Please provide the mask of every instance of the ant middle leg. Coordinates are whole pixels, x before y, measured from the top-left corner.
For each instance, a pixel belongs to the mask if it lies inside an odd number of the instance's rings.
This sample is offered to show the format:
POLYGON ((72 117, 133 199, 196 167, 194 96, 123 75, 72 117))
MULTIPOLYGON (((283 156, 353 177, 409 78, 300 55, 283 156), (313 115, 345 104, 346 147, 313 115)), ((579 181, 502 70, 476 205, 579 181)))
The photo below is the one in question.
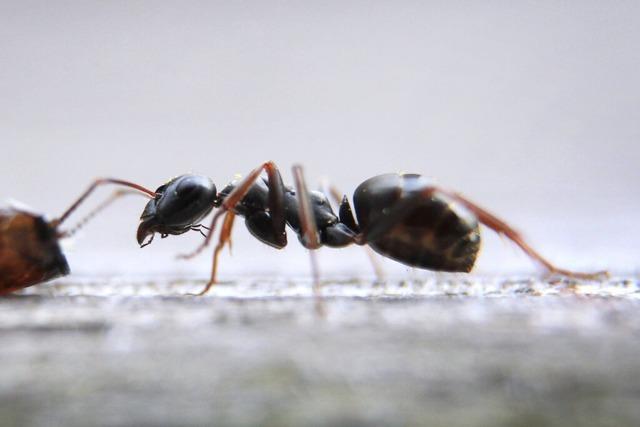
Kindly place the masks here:
POLYGON ((318 315, 323 316, 325 312, 324 305, 321 298, 320 279, 319 269, 315 252, 321 245, 319 234, 311 204, 309 193, 306 185, 302 165, 294 165, 292 169, 298 202, 300 226, 302 231, 301 240, 303 244, 309 251, 313 280, 313 292, 316 299, 315 309, 318 315))

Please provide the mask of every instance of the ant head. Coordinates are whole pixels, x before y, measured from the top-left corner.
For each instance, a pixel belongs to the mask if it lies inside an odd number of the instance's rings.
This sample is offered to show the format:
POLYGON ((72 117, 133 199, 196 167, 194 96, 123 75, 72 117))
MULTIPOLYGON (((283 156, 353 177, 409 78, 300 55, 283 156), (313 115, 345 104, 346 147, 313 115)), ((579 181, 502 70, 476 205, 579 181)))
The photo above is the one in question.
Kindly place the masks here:
POLYGON ((175 178, 156 189, 156 197, 148 202, 141 216, 141 221, 137 233, 138 244, 143 245, 146 238, 157 232, 163 235, 171 234, 176 235, 187 232, 207 215, 212 209, 217 201, 217 194, 215 185, 208 177, 186 174, 175 178))

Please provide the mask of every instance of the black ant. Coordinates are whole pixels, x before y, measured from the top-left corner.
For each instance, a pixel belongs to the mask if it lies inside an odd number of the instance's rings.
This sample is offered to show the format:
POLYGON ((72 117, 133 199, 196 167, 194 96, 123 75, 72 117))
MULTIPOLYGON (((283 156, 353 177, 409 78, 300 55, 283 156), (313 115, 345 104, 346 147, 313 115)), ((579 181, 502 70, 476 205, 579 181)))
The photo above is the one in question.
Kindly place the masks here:
MULTIPOLYGON (((474 265, 481 243, 479 224, 483 224, 508 238, 551 273, 583 279, 594 279, 607 273, 579 273, 558 268, 538 253, 508 224, 459 194, 435 186, 418 174, 384 174, 368 179, 358 186, 353 195, 355 217, 347 197, 343 196, 336 216, 324 192, 307 190, 301 166, 293 166, 295 189, 284 185, 277 167, 273 162, 265 162, 239 182, 231 182, 219 193, 210 178, 191 174, 182 175, 170 180, 154 192, 131 182, 113 179, 98 179, 59 219, 52 222, 55 227, 59 226, 99 184, 112 183, 134 188, 152 198, 143 211, 137 233, 137 240, 141 247, 149 245, 157 232, 163 237, 197 231, 206 236, 203 242, 193 253, 179 257, 190 258, 200 253, 210 243, 218 220, 224 215, 222 226, 214 252, 210 279, 200 295, 206 293, 216 281, 218 254, 229 243, 235 216, 243 216, 249 232, 260 241, 280 250, 287 245, 286 224, 297 233, 300 242, 306 249, 315 250, 322 246, 338 248, 353 244, 367 245, 380 254, 409 266, 438 271, 455 272, 469 272, 474 265), (209 228, 199 223, 215 208, 209 228), (264 171, 268 178, 259 178, 264 171)), ((312 257, 312 266, 317 287, 318 281, 317 268, 312 257)))

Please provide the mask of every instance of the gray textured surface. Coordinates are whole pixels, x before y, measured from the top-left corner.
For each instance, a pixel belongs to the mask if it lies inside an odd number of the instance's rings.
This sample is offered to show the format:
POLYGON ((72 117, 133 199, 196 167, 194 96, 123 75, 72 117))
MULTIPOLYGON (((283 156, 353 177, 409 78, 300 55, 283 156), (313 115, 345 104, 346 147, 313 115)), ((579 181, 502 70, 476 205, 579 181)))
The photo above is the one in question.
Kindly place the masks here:
POLYGON ((223 283, 205 298, 182 297, 181 293, 197 290, 201 283, 170 281, 137 282, 75 279, 29 289, 24 294, 0 300, 0 364, 0 421, 1 426, 174 425, 358 425, 517 426, 548 425, 619 426, 640 424, 640 344, 639 283, 636 277, 580 286, 573 292, 564 284, 554 287, 528 279, 508 280, 446 275, 419 282, 391 282, 385 287, 354 281, 326 284, 326 318, 316 317, 307 281, 247 280, 240 283, 223 283))

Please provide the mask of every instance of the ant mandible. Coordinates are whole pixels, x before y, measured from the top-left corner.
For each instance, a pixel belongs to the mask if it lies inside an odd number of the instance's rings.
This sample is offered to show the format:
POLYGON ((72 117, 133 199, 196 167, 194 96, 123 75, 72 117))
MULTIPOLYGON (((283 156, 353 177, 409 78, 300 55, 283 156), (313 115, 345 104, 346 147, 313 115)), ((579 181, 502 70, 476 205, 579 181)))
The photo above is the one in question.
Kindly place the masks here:
MULTIPOLYGON (((108 178, 95 181, 83 195, 53 224, 58 227, 98 185, 109 183, 131 187, 151 197, 142 214, 136 239, 142 248, 151 243, 156 232, 165 237, 197 230, 206 237, 195 251, 179 258, 190 258, 200 253, 210 243, 218 220, 224 216, 218 242, 213 253, 211 277, 200 295, 205 294, 216 281, 219 253, 229 241, 235 217, 243 216, 249 232, 261 242, 280 250, 287 245, 286 224, 297 233, 301 244, 312 251, 322 246, 338 248, 353 244, 368 245, 379 254, 412 267, 445 272, 469 272, 474 265, 481 243, 479 224, 484 225, 514 242, 531 258, 551 273, 582 279, 594 279, 607 273, 580 273, 558 268, 537 252, 508 224, 458 193, 435 186, 419 174, 382 174, 369 179, 358 186, 353 195, 354 215, 346 195, 342 197, 337 216, 323 192, 307 190, 301 165, 293 166, 295 189, 284 185, 278 167, 269 160, 253 170, 243 180, 230 182, 220 193, 208 177, 190 174, 181 175, 160 186, 155 192, 131 182, 108 178), (215 208, 209 228, 199 223, 215 208), (259 179, 264 171, 268 178, 259 179)), ((318 274, 312 257, 312 266, 317 287, 318 274)))

